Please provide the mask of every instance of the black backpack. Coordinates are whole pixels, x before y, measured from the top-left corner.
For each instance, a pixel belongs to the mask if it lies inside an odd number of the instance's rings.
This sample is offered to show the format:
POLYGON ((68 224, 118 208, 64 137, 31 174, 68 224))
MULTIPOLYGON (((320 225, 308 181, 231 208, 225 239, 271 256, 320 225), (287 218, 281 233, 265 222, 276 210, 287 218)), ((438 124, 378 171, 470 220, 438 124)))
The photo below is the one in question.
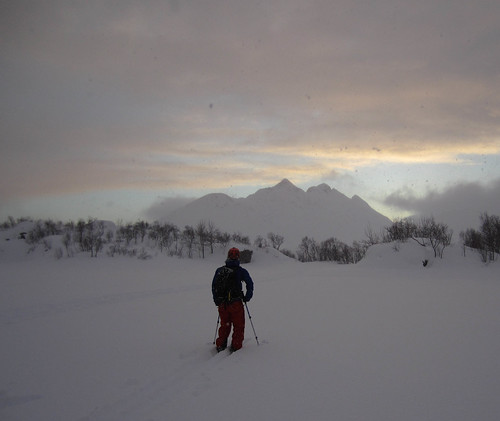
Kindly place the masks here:
POLYGON ((241 291, 237 290, 236 277, 236 270, 233 269, 226 266, 224 266, 217 269, 215 277, 213 284, 212 290, 215 303, 218 306, 223 303, 229 303, 233 301, 241 298, 241 291))

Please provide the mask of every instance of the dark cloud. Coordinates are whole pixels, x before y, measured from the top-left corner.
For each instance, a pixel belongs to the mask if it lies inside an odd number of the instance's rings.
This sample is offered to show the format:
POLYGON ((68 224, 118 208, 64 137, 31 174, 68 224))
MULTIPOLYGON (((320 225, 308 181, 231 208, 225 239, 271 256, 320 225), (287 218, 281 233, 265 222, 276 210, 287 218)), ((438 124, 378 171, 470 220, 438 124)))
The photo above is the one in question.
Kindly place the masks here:
POLYGON ((486 184, 475 182, 461 182, 442 190, 430 190, 423 196, 417 197, 410 191, 398 191, 385 198, 384 203, 389 206, 394 206, 402 210, 412 213, 418 217, 433 216, 456 228, 465 229, 469 227, 477 228, 480 215, 485 212, 496 215, 500 215, 500 178, 486 184))

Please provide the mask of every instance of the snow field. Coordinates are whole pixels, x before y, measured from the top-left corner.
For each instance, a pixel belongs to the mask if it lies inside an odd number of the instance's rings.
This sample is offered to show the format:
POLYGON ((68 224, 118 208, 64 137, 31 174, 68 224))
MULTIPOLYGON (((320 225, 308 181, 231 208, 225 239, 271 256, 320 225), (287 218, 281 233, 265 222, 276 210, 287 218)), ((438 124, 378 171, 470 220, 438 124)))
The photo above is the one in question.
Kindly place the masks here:
POLYGON ((464 258, 458 248, 446 249, 444 260, 432 260, 426 269, 420 264, 427 251, 408 243, 397 252, 387 245, 374 246, 360 264, 345 266, 328 263, 301 264, 269 251, 257 250, 248 269, 255 282, 255 296, 248 305, 261 346, 257 346, 248 318, 243 349, 233 354, 212 354, 217 312, 211 300, 210 285, 214 270, 224 261, 222 252, 203 260, 157 257, 148 261, 120 257, 91 259, 86 256, 57 260, 45 257, 2 261, 0 268, 0 336, 3 342, 0 351, 0 418, 5 421, 32 420, 216 420, 227 417, 238 420, 437 420, 497 420, 500 414, 500 338, 498 331, 500 316, 500 280, 498 264, 484 266, 473 253, 464 258))

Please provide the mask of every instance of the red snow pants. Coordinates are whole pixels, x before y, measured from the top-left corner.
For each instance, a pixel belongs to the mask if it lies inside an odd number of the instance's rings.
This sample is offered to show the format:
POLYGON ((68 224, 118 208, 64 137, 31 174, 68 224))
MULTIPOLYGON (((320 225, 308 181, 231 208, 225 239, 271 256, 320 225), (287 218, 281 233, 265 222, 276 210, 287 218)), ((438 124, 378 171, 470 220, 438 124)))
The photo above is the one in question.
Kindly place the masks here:
POLYGON ((235 350, 241 349, 244 337, 245 317, 243 303, 240 301, 236 301, 231 303, 221 304, 218 309, 220 320, 220 327, 218 331, 218 337, 216 341, 216 347, 222 347, 227 346, 227 342, 232 326, 233 331, 231 347, 235 350))

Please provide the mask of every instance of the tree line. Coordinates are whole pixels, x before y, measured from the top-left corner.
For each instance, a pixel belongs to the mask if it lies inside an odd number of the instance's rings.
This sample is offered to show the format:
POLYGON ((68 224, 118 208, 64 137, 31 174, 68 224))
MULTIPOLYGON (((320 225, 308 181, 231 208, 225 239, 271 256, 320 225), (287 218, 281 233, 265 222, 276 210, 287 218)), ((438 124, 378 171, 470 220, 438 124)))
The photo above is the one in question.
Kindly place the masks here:
POLYGON ((430 246, 434 252, 434 257, 443 257, 444 249, 450 245, 452 240, 453 232, 446 224, 436 222, 433 217, 422 217, 419 221, 415 221, 411 218, 398 219, 394 221, 392 225, 386 228, 384 242, 400 241, 404 242, 411 239, 424 247, 430 246))
POLYGON ((365 233, 366 239, 360 242, 355 242, 351 245, 346 244, 334 237, 321 242, 316 242, 313 238, 305 237, 301 241, 297 255, 298 260, 305 262, 316 261, 333 261, 344 264, 355 263, 359 262, 365 255, 368 248, 373 245, 382 243, 399 242, 405 242, 411 239, 415 241, 423 247, 429 246, 433 249, 435 257, 443 257, 443 252, 446 247, 450 245, 453 233, 446 224, 438 223, 432 217, 428 217, 415 221, 411 218, 396 219, 391 225, 387 227, 379 234, 374 232, 371 228, 366 228, 365 233))
MULTIPOLYGON (((108 256, 123 255, 136 256, 142 259, 151 258, 150 252, 155 249, 170 256, 205 258, 206 253, 213 254, 216 247, 226 248, 230 242, 251 246, 251 242, 249 237, 238 232, 232 234, 221 231, 210 221, 201 221, 196 225, 185 225, 182 229, 171 223, 156 221, 152 223, 141 221, 125 224, 120 221, 117 225, 91 218, 63 223, 54 221, 50 219, 33 221, 28 218, 15 219, 10 217, 0 227, 5 230, 25 221, 33 222, 33 226, 28 232, 22 233, 23 237, 30 246, 31 251, 41 244, 46 250, 51 248, 50 236, 61 236, 61 241, 67 256, 71 256, 78 252, 88 252, 92 258, 104 251, 108 256)), ((453 232, 446 224, 437 222, 431 217, 424 217, 417 221, 412 218, 397 219, 380 233, 376 233, 368 227, 365 231, 366 240, 348 245, 334 237, 320 242, 307 236, 303 238, 296 252, 281 248, 284 242, 284 236, 270 231, 265 239, 262 235, 257 236, 253 244, 257 248, 272 247, 286 255, 303 262, 322 261, 330 261, 345 264, 356 263, 362 259, 370 246, 381 243, 414 241, 425 247, 431 247, 434 252, 434 256, 442 258, 445 248, 451 244, 453 232)), ((460 234, 461 242, 465 253, 468 248, 479 252, 484 262, 495 260, 500 252, 500 217, 483 213, 480 217, 480 229, 476 230, 470 228, 460 234)), ((63 257, 63 250, 57 250, 57 257, 63 257)))
POLYGON ((488 213, 483 213, 480 217, 480 221, 481 221, 479 230, 469 229, 459 234, 464 248, 464 255, 467 247, 477 250, 481 255, 483 262, 494 261, 500 252, 500 217, 495 215, 488 215, 488 213))
POLYGON ((212 222, 201 221, 195 226, 187 225, 182 229, 173 224, 169 223, 138 221, 134 223, 120 223, 116 226, 94 218, 82 219, 76 222, 70 221, 65 223, 49 219, 32 221, 28 218, 23 218, 16 221, 11 217, 1 225, 2 230, 16 226, 20 222, 33 221, 33 228, 19 235, 30 245, 29 251, 33 251, 36 247, 41 245, 47 250, 52 248, 52 236, 60 236, 67 256, 71 257, 77 252, 88 252, 92 258, 105 251, 108 256, 122 255, 135 256, 145 259, 151 257, 149 253, 153 248, 170 256, 187 257, 192 258, 196 253, 203 258, 207 252, 213 253, 216 246, 226 247, 231 241, 244 245, 250 245, 250 238, 238 232, 232 234, 218 230, 212 222))
MULTIPOLYGON (((430 246, 434 252, 434 256, 442 258, 444 249, 449 246, 452 242, 453 231, 445 224, 436 222, 433 217, 425 217, 416 222, 411 218, 396 219, 392 225, 386 228, 384 233, 379 237, 372 232, 368 232, 367 236, 371 244, 382 242, 404 242, 410 239, 425 247, 430 246)), ((483 262, 494 261, 498 258, 500 251, 500 217, 484 213, 480 215, 480 228, 477 230, 470 228, 460 232, 459 236, 465 257, 466 250, 470 249, 480 254, 483 262)))

